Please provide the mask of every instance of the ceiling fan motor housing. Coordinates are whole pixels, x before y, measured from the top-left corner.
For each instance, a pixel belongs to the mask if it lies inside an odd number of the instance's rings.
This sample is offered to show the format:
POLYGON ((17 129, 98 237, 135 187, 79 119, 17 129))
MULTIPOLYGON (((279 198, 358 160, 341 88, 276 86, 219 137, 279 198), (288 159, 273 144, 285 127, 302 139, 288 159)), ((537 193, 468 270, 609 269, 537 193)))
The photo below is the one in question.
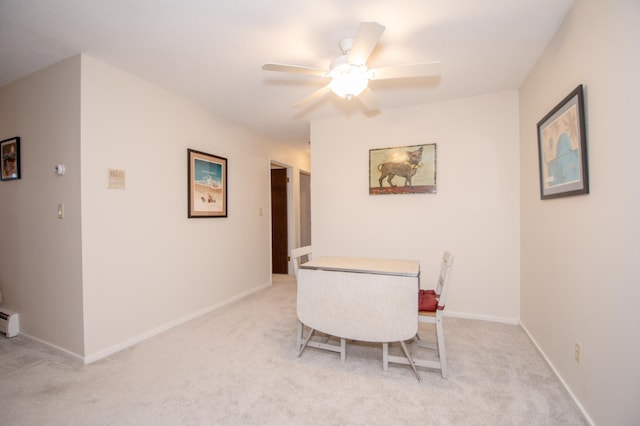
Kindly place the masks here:
POLYGON ((344 65, 349 65, 348 62, 348 55, 344 54, 333 59, 330 65, 331 74, 332 74, 334 70, 344 65))
POLYGON ((354 42, 354 38, 348 37, 350 38, 345 38, 340 41, 339 44, 341 51, 344 55, 347 55, 350 51, 352 47, 354 42))

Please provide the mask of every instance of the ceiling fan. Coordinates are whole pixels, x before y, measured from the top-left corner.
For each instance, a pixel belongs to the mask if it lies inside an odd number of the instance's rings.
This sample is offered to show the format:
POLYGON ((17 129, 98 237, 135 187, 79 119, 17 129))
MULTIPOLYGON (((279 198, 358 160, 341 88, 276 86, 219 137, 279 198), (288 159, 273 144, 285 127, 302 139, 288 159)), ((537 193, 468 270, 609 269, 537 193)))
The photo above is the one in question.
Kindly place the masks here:
POLYGON ((287 72, 314 76, 331 79, 328 84, 298 102, 295 106, 317 99, 330 92, 349 100, 356 96, 368 111, 378 111, 379 103, 376 97, 368 86, 369 80, 376 80, 419 77, 439 76, 442 62, 433 62, 391 66, 369 69, 366 64, 384 31, 386 27, 376 22, 361 22, 355 38, 345 38, 338 43, 343 54, 337 57, 331 62, 329 70, 303 66, 279 64, 264 64, 262 70, 287 72))

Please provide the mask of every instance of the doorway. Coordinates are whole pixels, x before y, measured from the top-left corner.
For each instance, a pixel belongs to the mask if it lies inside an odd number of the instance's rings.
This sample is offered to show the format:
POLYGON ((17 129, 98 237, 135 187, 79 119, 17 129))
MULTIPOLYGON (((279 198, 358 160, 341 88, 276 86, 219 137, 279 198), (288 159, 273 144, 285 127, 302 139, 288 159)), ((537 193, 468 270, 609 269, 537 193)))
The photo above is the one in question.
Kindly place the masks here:
POLYGON ((301 171, 300 174, 300 247, 308 246, 311 245, 311 176, 309 173, 301 171))
POLYGON ((273 164, 271 166, 271 215, 272 237, 272 273, 277 274, 288 274, 288 229, 287 180, 287 169, 273 164))

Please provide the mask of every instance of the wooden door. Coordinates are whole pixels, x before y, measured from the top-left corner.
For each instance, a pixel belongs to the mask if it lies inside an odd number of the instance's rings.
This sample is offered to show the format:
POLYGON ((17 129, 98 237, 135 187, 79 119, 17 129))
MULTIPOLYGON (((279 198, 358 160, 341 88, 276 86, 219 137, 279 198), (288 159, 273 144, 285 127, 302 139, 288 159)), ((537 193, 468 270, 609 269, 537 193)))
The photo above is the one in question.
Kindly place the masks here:
POLYGON ((287 206, 287 182, 286 169, 271 169, 271 202, 272 242, 272 273, 283 274, 288 274, 288 257, 287 206))

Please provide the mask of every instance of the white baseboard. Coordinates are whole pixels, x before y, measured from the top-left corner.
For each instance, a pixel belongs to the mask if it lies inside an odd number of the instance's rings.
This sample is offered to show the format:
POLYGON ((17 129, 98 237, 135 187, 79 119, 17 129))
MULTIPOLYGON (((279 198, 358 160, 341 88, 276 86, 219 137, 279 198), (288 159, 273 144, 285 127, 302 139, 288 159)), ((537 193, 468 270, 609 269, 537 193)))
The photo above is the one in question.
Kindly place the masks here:
POLYGON ((44 345, 52 348, 69 355, 72 357, 77 359, 84 362, 84 358, 80 355, 70 351, 66 349, 53 344, 47 341, 43 340, 22 332, 18 334, 31 340, 35 341, 44 345))
POLYGON ((450 317, 489 321, 516 325, 520 325, 545 361, 567 391, 588 423, 592 426, 596 425, 595 424, 586 411, 580 402, 546 355, 528 330, 525 325, 521 323, 519 319, 511 318, 497 317, 465 313, 445 311, 444 315, 450 317))
POLYGON ((143 341, 196 318, 221 308, 245 297, 271 286, 271 283, 267 283, 235 296, 219 304, 208 307, 172 321, 166 324, 134 337, 126 340, 118 344, 98 352, 85 356, 83 360, 85 364, 90 364, 143 341))
POLYGON ((543 358, 552 370, 569 394, 574 401, 586 420, 590 425, 594 426, 595 424, 586 411, 578 399, 574 394, 570 388, 556 369, 553 364, 546 355, 528 330, 525 325, 521 323, 520 325, 543 358))
POLYGON ((514 325, 519 325, 520 323, 519 319, 515 318, 500 317, 483 315, 457 312, 453 312, 445 310, 443 315, 447 317, 452 317, 468 319, 480 320, 487 321, 496 322, 514 325))

